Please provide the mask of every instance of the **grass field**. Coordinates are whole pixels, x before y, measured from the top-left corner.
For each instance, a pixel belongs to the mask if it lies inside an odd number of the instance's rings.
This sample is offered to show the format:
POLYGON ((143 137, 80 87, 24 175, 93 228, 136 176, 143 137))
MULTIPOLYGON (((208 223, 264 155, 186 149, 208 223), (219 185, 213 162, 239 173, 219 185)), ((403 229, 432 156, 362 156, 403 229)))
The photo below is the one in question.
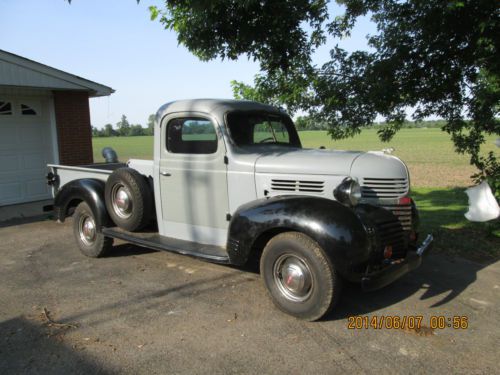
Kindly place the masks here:
MULTIPOLYGON (((500 238, 494 235, 493 224, 470 223, 463 216, 467 209, 467 197, 463 190, 472 184, 469 176, 476 171, 469 165, 467 156, 456 154, 448 135, 437 129, 402 129, 389 144, 378 141, 375 129, 364 130, 358 137, 341 141, 332 141, 324 131, 304 131, 299 134, 304 147, 315 148, 322 146, 333 149, 356 150, 379 150, 390 147, 396 148, 394 154, 406 162, 410 170, 413 196, 420 210, 422 227, 422 233, 434 233, 436 238, 435 251, 453 255, 459 255, 476 261, 487 262, 500 259, 500 238)), ((152 159, 153 149, 153 137, 115 137, 113 138, 93 138, 94 161, 104 161, 100 153, 103 147, 109 146, 115 149, 121 161, 133 158, 152 159)), ((497 149, 493 144, 495 137, 489 137, 484 148, 485 152, 497 149)))

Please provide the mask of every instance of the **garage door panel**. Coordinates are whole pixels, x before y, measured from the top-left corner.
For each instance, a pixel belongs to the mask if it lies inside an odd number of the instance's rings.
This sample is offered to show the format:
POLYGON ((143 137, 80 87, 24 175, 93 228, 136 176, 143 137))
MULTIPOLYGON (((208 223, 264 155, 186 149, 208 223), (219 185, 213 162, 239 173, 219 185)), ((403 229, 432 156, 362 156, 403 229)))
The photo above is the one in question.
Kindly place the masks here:
POLYGON ((15 182, 13 183, 0 183, 0 197, 2 197, 2 201, 6 204, 13 202, 17 202, 22 200, 24 196, 24 187, 22 183, 15 182))
POLYGON ((13 150, 18 148, 19 140, 16 127, 14 126, 7 126, 0 123, 0 151, 13 150))
POLYGON ((43 177, 39 179, 35 179, 28 181, 25 183, 27 196, 35 198, 39 196, 43 196, 48 194, 50 192, 49 187, 46 183, 46 181, 43 177))
POLYGON ((46 175, 47 171, 43 170, 32 170, 32 173, 28 170, 21 176, 17 173, 12 172, 4 173, 0 173, 0 185, 7 185, 15 183, 21 184, 23 186, 30 184, 38 183, 45 188, 46 182, 46 175))
POLYGON ((44 134, 44 130, 46 130, 46 127, 39 124, 34 124, 32 125, 26 125, 22 127, 20 136, 21 134, 23 144, 31 146, 34 145, 36 146, 46 144, 45 140, 48 134, 44 134))
POLYGON ((0 153, 0 181, 2 181, 2 174, 4 173, 13 172, 17 172, 21 169, 22 165, 22 160, 20 156, 18 155, 13 155, 4 153, 0 153))
POLYGON ((38 99, 41 105, 36 108, 36 115, 24 115, 19 109, 21 103, 28 103, 28 97, 18 97, 6 98, 13 103, 13 107, 18 109, 11 115, 0 117, 0 206, 37 200, 46 199, 51 196, 51 192, 46 183, 45 176, 47 172, 46 164, 53 163, 52 132, 49 117, 44 114, 49 113, 50 100, 38 99))
POLYGON ((37 171, 44 170, 46 167, 46 156, 44 153, 40 152, 41 153, 35 153, 27 154, 23 156, 23 169, 28 170, 39 170, 37 171))

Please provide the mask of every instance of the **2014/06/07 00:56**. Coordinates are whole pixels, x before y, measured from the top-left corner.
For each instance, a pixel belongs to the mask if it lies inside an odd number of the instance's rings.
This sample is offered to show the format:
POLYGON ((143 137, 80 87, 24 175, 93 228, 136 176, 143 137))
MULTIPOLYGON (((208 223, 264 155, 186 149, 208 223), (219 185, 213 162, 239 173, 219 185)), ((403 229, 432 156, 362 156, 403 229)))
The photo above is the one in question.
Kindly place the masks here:
MULTIPOLYGON (((378 316, 349 316, 347 326, 348 329, 419 329, 423 327, 424 316, 420 315, 386 316, 382 315, 378 316)), ((429 328, 434 329, 443 329, 447 328, 460 329, 467 329, 469 324, 469 320, 467 316, 433 316, 435 315, 429 317, 428 324, 429 328)))

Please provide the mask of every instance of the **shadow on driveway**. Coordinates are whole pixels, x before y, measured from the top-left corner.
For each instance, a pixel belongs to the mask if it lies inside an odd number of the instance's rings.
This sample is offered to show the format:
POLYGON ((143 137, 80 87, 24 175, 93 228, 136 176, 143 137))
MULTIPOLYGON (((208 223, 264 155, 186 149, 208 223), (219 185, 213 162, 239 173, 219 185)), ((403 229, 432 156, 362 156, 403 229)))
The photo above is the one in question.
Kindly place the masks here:
MULTIPOLYGON (((480 264, 457 258, 451 258, 444 255, 432 254, 424 259, 422 266, 406 275, 389 286, 373 292, 363 292, 359 285, 345 282, 343 286, 342 295, 338 305, 324 320, 341 320, 353 315, 366 315, 397 304, 404 301, 421 290, 426 289, 419 300, 424 300, 443 295, 441 299, 431 305, 431 308, 440 307, 452 301, 477 280, 477 273, 484 268, 487 264, 480 264)), ((149 300, 154 300, 172 293, 179 293, 185 297, 190 297, 193 290, 197 290, 197 295, 206 291, 213 291, 217 283, 226 279, 237 279, 236 283, 248 281, 244 274, 255 276, 260 271, 252 264, 242 267, 219 265, 215 266, 232 269, 234 272, 213 278, 202 279, 142 296, 134 300, 127 301, 129 305, 140 304, 149 300)), ((128 244, 117 245, 110 256, 118 257, 151 253, 153 250, 128 244)), ((120 306, 101 306, 102 310, 116 308, 120 306)), ((71 317, 71 319, 78 319, 81 317, 71 317)), ((85 313, 92 313, 90 310, 85 313)))
POLYGON ((64 334, 54 335, 43 325, 35 323, 21 317, 0 322, 0 374, 24 374, 28 373, 45 374, 106 374, 111 373, 100 367, 92 360, 64 343, 64 334))

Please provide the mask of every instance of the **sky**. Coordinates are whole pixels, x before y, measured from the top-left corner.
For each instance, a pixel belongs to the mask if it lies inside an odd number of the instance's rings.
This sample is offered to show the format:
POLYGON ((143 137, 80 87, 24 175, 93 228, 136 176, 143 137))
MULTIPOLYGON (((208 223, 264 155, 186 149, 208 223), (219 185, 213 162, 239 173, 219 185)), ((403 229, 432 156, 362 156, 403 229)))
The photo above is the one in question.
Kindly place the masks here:
MULTIPOLYGON (((125 113, 130 123, 146 126, 149 115, 155 113, 161 105, 174 100, 196 98, 232 98, 230 81, 235 80, 252 83, 254 75, 259 72, 259 65, 243 56, 236 61, 219 61, 201 62, 184 47, 179 46, 174 32, 163 28, 159 22, 150 20, 148 6, 153 5, 161 6, 163 1, 141 0, 139 4, 134 0, 73 0, 70 6, 65 0, 0 0, 2 7, 0 14, 0 48, 7 51, 111 87, 117 92, 108 97, 90 99, 91 124, 101 129, 107 123, 116 124, 125 113)), ((341 42, 341 46, 349 50, 367 49, 365 34, 376 32, 374 26, 366 17, 360 21, 351 36, 341 42)), ((319 49, 315 56, 315 62, 320 63, 327 59, 330 46, 319 49)), ((341 10, 335 5, 330 5, 331 12, 337 14, 341 10)))

